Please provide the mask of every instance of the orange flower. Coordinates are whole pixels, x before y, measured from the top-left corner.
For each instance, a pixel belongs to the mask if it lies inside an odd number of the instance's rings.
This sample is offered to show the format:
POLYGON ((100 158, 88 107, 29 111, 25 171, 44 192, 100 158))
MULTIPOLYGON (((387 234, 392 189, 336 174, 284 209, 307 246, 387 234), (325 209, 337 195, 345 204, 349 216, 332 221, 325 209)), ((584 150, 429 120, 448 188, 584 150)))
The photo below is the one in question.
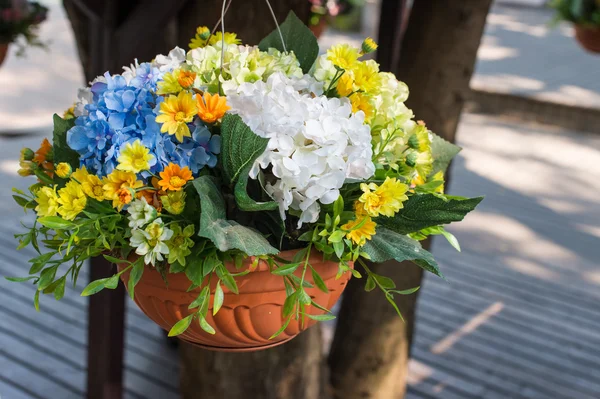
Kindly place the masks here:
POLYGON ((178 78, 178 82, 183 88, 187 88, 191 86, 192 86, 196 77, 196 73, 194 72, 181 70, 179 73, 178 78))
POLYGON ((36 151, 34 156, 33 161, 39 164, 43 164, 45 162, 50 161, 52 161, 48 159, 51 151, 52 151, 52 146, 48 140, 47 138, 44 138, 39 149, 36 151))
MULTIPOLYGON (((158 191, 152 190, 147 190, 138 191, 135 196, 140 199, 145 198, 147 203, 156 208, 159 213, 162 209, 162 203, 158 194, 158 191)), ((154 177, 153 180, 155 179, 154 177)))
POLYGON ((202 97, 198 95, 196 97, 198 105, 198 115, 204 122, 209 123, 214 123, 223 116, 230 107, 226 105, 226 100, 224 97, 220 97, 218 94, 212 95, 209 93, 205 92, 204 96, 202 97))
POLYGON ((161 180, 158 183, 160 187, 164 190, 179 191, 188 181, 193 179, 192 172, 187 166, 182 168, 178 165, 171 163, 160 173, 161 180))
POLYGON ((123 205, 128 204, 132 201, 132 191, 130 188, 124 187, 115 192, 118 198, 119 203, 123 205))

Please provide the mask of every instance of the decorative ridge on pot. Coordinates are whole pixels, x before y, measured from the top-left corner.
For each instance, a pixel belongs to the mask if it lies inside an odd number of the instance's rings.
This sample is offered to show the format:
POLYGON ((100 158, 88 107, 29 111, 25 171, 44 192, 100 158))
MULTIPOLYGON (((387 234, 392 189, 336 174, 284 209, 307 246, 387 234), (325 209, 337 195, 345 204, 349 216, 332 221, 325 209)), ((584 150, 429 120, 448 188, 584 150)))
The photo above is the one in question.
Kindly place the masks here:
POLYGON ((243 45, 236 34, 199 27, 188 51, 178 48, 149 62, 131 64, 120 74, 105 73, 79 92, 78 102, 61 117, 55 115, 52 141, 45 139, 37 150, 26 148, 21 151, 19 175, 38 178, 27 192, 15 189, 14 200, 27 211, 34 210, 36 222, 19 235, 19 249, 31 245, 39 254, 30 261, 29 276, 8 278, 13 281, 31 281, 38 286, 33 300, 36 308, 43 293, 61 299, 68 279, 75 281, 85 261, 98 255, 119 266, 114 276, 91 282, 82 292, 83 296, 114 288, 123 280, 131 297, 147 316, 172 335, 214 350, 244 351, 262 349, 283 343, 318 321, 334 319, 331 309, 352 277, 363 279, 367 291, 378 289, 398 312, 394 297, 414 293, 419 287, 397 287, 392 280, 377 273, 372 264, 393 260, 412 261, 429 272, 443 276, 433 256, 418 243, 430 235, 442 235, 458 249, 457 239, 443 226, 460 221, 483 199, 444 195, 444 171, 460 149, 432 133, 405 105, 409 89, 392 74, 380 71, 377 62, 363 58, 378 47, 369 37, 359 47, 337 43, 320 56, 317 41, 305 24, 292 14, 257 46, 243 45))

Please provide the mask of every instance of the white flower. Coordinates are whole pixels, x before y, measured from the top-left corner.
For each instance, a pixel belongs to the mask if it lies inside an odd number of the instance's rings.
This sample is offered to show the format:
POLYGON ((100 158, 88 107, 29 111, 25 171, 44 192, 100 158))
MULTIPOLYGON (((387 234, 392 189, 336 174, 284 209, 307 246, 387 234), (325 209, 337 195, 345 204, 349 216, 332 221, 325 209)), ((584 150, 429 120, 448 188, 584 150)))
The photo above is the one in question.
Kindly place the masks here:
POLYGON ((136 248, 135 253, 141 256, 144 256, 144 263, 155 265, 156 260, 160 261, 164 260, 163 255, 169 255, 169 249, 165 242, 171 238, 173 234, 172 230, 164 226, 163 221, 159 218, 148 225, 144 230, 138 229, 133 229, 130 241, 131 246, 136 248))
POLYGON ((128 208, 129 218, 129 227, 134 228, 140 228, 149 223, 157 217, 157 213, 156 209, 147 203, 146 199, 142 197, 141 199, 137 199, 132 202, 131 203, 128 208))
POLYGON ((162 72, 168 72, 173 70, 177 68, 185 61, 186 57, 186 51, 178 47, 176 47, 169 52, 168 56, 161 55, 157 55, 152 63, 162 72))
POLYGON ((376 171, 372 159, 371 135, 369 126, 364 124, 364 115, 361 111, 353 115, 348 99, 327 98, 323 96, 312 97, 309 87, 323 87, 308 76, 291 79, 280 73, 273 73, 266 82, 243 83, 236 89, 225 91, 232 112, 239 114, 244 122, 258 135, 269 139, 267 148, 253 166, 249 176, 256 179, 260 170, 270 167, 275 179, 267 183, 265 189, 279 204, 281 216, 285 219, 285 212, 290 208, 301 212, 299 226, 306 222, 316 222, 320 209, 319 203, 326 204, 334 202, 339 196, 339 190, 347 179, 368 179, 376 171))

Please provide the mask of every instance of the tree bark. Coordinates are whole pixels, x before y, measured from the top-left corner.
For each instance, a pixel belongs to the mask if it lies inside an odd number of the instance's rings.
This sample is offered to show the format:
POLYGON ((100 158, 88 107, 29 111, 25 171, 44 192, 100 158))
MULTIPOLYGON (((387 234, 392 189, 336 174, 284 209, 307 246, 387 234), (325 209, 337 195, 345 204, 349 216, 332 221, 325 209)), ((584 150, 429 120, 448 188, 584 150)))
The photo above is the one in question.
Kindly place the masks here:
MULTIPOLYGON (((426 121, 430 129, 446 139, 453 142, 469 84, 491 0, 422 0, 414 2, 405 36, 402 41, 402 54, 394 72, 398 78, 406 83, 412 91, 407 103, 418 118, 426 121)), ((397 296, 396 302, 406 321, 401 321, 384 297, 373 292, 367 294, 363 288, 364 281, 352 279, 345 291, 329 358, 334 397, 347 399, 358 398, 395 399, 404 397, 406 390, 407 367, 414 328, 417 295, 397 296)), ((372 266, 374 272, 392 278, 401 290, 421 285, 423 273, 420 268, 409 262, 400 263, 392 261, 372 266)))

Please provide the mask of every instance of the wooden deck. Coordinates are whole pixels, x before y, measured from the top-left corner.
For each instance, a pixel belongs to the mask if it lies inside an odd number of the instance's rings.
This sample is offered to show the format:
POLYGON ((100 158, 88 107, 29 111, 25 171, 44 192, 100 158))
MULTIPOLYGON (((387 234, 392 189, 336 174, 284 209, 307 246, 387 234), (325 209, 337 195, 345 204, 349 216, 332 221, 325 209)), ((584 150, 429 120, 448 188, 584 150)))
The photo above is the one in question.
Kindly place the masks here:
MULTIPOLYGON (((410 368, 409 398, 600 398, 600 267, 597 258, 600 253, 600 137, 536 127, 524 127, 474 115, 464 115, 459 136, 464 152, 454 165, 451 192, 463 195, 487 195, 480 209, 462 224, 449 228, 461 241, 463 252, 458 254, 442 240, 435 241, 434 251, 449 282, 428 275, 420 297, 416 338, 410 368)), ((71 290, 60 303, 50 298, 42 298, 42 312, 36 313, 32 305, 33 288, 0 279, 0 398, 5 399, 63 399, 84 397, 86 364, 86 300, 71 290)), ((167 399, 178 397, 178 363, 176 350, 168 346, 161 331, 128 300, 125 383, 127 398, 167 399)), ((15 252, 12 234, 18 230, 18 220, 22 216, 11 203, 7 192, 1 196, 0 275, 22 275, 32 251, 15 252)), ((0 139, 0 174, 5 185, 26 183, 14 176, 16 148, 39 141, 39 137, 14 140, 0 139)), ((82 274, 80 289, 86 284, 87 276, 82 274)))

